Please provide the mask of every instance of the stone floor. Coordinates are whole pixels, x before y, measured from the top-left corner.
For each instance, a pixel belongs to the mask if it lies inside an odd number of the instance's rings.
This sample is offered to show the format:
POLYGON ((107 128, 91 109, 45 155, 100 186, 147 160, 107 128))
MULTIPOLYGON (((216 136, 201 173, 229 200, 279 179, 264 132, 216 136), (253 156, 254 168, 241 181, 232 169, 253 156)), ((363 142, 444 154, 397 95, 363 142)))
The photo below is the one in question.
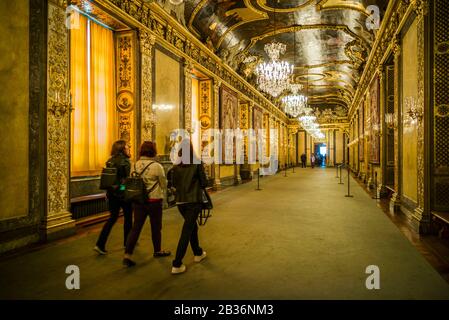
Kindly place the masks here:
MULTIPOLYGON (((92 249, 102 225, 97 225, 80 232, 77 236, 47 245, 29 252, 0 259, 0 299, 391 299, 449 299, 449 286, 382 211, 364 190, 352 180, 354 198, 345 198, 346 185, 338 185, 334 169, 297 169, 285 178, 283 173, 261 179, 261 191, 255 191, 256 182, 226 189, 213 195, 215 209, 206 226, 200 228, 200 243, 209 255, 201 264, 194 263, 190 248, 184 261, 187 266, 187 273, 174 276, 170 274, 172 257, 153 259, 149 225, 145 226, 135 254, 137 266, 127 269, 121 265, 123 232, 121 220, 114 228, 107 246, 110 253, 106 256, 97 256, 92 249), (81 289, 68 291, 65 286, 67 265, 77 265, 80 269, 81 289), (377 265, 380 270, 380 290, 368 290, 364 284, 368 276, 365 272, 368 265, 377 265)), ((175 251, 182 220, 175 207, 164 212, 163 247, 175 251)))

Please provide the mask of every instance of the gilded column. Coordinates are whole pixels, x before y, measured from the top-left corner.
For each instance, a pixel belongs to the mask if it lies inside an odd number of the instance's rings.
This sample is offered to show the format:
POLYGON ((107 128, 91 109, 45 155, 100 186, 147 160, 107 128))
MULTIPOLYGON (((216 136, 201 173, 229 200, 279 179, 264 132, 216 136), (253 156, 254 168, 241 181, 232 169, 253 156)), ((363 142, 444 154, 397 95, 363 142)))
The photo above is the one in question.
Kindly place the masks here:
POLYGON ((63 1, 49 1, 48 8, 47 67, 47 182, 47 211, 41 225, 43 238, 52 239, 74 232, 75 223, 69 210, 70 156, 69 152, 70 138, 69 74, 68 30, 66 26, 66 18, 65 9, 67 4, 63 1))
MULTIPOLYGON (((214 90, 213 99, 214 129, 216 130, 220 129, 219 119, 220 107, 219 98, 221 83, 218 79, 214 79, 214 90)), ((213 185, 215 190, 219 190, 221 188, 220 171, 220 165, 218 161, 219 159, 219 153, 221 153, 221 150, 214 150, 215 157, 214 164, 214 183, 213 185)), ((217 136, 215 134, 214 139, 214 143, 217 136)), ((219 144, 215 143, 215 147, 219 144)))
POLYGON ((402 119, 400 104, 400 88, 399 84, 400 70, 400 62, 401 50, 400 41, 399 37, 395 37, 392 42, 392 47, 394 54, 394 111, 395 121, 397 124, 394 129, 394 166, 395 170, 394 187, 395 192, 392 197, 390 201, 390 212, 394 213, 399 208, 400 204, 400 193, 401 195, 400 184, 401 169, 400 162, 400 145, 399 141, 400 137, 400 133, 402 130, 402 124, 401 117, 402 119))
MULTIPOLYGON (((240 164, 237 164, 236 157, 236 153, 234 156, 234 183, 237 185, 242 183, 242 181, 240 171, 240 164)), ((242 127, 242 123, 241 114, 243 110, 242 106, 241 106, 240 102, 242 99, 239 94, 238 99, 237 107, 236 122, 236 128, 234 129, 240 128, 242 127)))
MULTIPOLYGON (((249 105, 248 118, 248 129, 254 129, 254 120, 253 116, 254 112, 254 101, 250 101, 249 105)), ((253 179, 253 166, 255 165, 247 163, 250 171, 249 176, 250 174, 250 179, 253 179)), ((247 152, 249 152, 249 144, 247 144, 247 152)), ((247 161, 250 159, 246 158, 245 161, 247 161)))
POLYGON ((184 94, 185 99, 184 104, 185 128, 190 134, 192 130, 192 117, 191 119, 192 113, 192 75, 193 66, 191 62, 185 60, 184 65, 184 79, 185 96, 184 94))
POLYGON ((152 69, 153 49, 156 37, 141 28, 139 33, 140 47, 141 71, 141 103, 142 107, 141 124, 142 125, 141 132, 141 141, 151 141, 153 138, 152 131, 155 121, 152 106, 153 103, 152 98, 152 69))
POLYGON ((427 233, 430 226, 430 212, 426 211, 425 200, 425 149, 424 142, 426 129, 425 124, 426 122, 424 117, 429 117, 428 107, 425 102, 425 89, 426 85, 425 76, 425 60, 426 56, 425 51, 425 38, 426 34, 425 25, 425 17, 428 13, 428 0, 418 0, 413 3, 417 18, 418 62, 418 89, 417 106, 418 110, 422 110, 422 117, 418 117, 417 126, 417 159, 418 205, 413 214, 413 223, 418 231, 421 233, 427 233))
POLYGON ((382 65, 377 70, 379 78, 380 88, 380 126, 379 130, 380 138, 380 153, 381 165, 380 176, 377 181, 378 185, 376 192, 378 198, 386 194, 386 184, 387 168, 386 149, 387 129, 385 121, 386 105, 386 99, 385 94, 386 90, 385 85, 384 66, 382 65))

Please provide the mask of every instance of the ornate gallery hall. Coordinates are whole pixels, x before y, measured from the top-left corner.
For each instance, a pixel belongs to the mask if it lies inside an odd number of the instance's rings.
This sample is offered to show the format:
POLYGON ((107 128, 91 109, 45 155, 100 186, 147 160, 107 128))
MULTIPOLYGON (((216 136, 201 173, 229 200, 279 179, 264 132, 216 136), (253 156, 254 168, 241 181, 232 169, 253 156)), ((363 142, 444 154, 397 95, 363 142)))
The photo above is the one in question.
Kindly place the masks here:
POLYGON ((446 0, 21 0, 0 2, 0 87, 2 175, 0 206, 0 299, 149 299, 153 300, 268 299, 449 299, 449 69, 449 7, 446 0))

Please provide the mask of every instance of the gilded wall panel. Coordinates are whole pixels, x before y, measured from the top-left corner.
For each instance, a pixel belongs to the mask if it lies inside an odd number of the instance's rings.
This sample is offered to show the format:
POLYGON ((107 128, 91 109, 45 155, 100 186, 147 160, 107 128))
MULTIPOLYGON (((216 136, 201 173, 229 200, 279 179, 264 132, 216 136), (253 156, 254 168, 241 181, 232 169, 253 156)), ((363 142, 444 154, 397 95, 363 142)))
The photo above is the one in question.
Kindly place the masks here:
POLYGON ((379 80, 376 75, 370 88, 369 101, 369 106, 366 111, 369 112, 369 137, 370 141, 369 146, 369 159, 372 164, 380 164, 380 105, 379 100, 380 96, 379 85, 379 80))
POLYGON ((47 212, 48 216, 64 213, 68 213, 69 157, 69 143, 70 139, 69 124, 68 83, 68 31, 65 24, 65 10, 49 3, 48 10, 48 54, 47 58, 48 68, 47 84, 48 88, 47 105, 48 109, 47 116, 47 181, 48 195, 47 212))
POLYGON ((418 70, 416 62, 418 58, 417 55, 417 23, 416 19, 412 24, 403 38, 402 65, 402 93, 401 97, 402 115, 402 173, 403 195, 417 203, 417 123, 408 116, 407 109, 411 107, 413 103, 417 101, 418 84, 418 70))
POLYGON ((3 170, 0 188, 0 205, 2 209, 0 213, 0 220, 28 215, 29 169, 29 153, 28 149, 29 139, 29 76, 29 4, 29 0, 20 0, 12 2, 0 1, 0 12, 5 13, 13 10, 15 14, 3 14, 0 26, 0 70, 3 70, 0 74, 0 103, 2 110, 0 114, 0 135, 5 142, 0 145, 0 153, 7 156, 0 157, 0 167, 9 169, 3 170))
POLYGON ((181 128, 180 123, 180 96, 181 84, 180 63, 159 50, 155 50, 155 96, 153 108, 156 116, 156 141, 159 155, 169 155, 171 149, 170 134, 175 130, 181 128))
POLYGON ((154 125, 154 115, 152 110, 153 96, 152 88, 153 86, 152 80, 153 74, 153 68, 152 64, 153 56, 153 49, 155 42, 155 36, 150 34, 144 30, 140 30, 139 35, 140 43, 141 65, 141 88, 142 122, 141 141, 152 141, 152 129, 154 125))

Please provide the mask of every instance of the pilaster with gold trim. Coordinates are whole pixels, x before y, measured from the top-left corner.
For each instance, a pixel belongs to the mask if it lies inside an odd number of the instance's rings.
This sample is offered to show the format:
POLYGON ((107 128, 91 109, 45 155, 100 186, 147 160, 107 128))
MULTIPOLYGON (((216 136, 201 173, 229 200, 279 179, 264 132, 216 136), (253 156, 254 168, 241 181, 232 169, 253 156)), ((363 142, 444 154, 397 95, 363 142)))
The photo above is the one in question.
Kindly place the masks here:
POLYGON ((386 94, 385 81, 386 79, 384 74, 385 70, 383 65, 378 67, 377 71, 379 79, 380 89, 380 129, 380 154, 381 164, 380 177, 378 176, 378 184, 376 192, 377 198, 385 197, 386 193, 386 186, 387 168, 386 149, 387 129, 385 121, 386 105, 386 99, 385 92, 386 94))
MULTIPOLYGON (((213 100, 214 128, 216 130, 220 128, 219 118, 220 110, 220 93, 221 81, 217 79, 214 79, 213 100)), ((217 162, 218 158, 218 154, 221 150, 215 150, 214 148, 215 159, 213 167, 214 167, 214 181, 213 186, 215 190, 219 190, 221 188, 220 171, 220 164, 217 162)))
POLYGON ((428 14, 428 0, 415 0, 413 4, 413 8, 416 14, 417 23, 418 59, 418 85, 417 108, 423 110, 423 117, 419 117, 417 123, 417 167, 418 199, 417 207, 414 212, 412 217, 413 219, 412 224, 419 233, 427 233, 430 229, 431 218, 430 214, 429 207, 425 202, 425 164, 426 155, 425 144, 425 138, 430 142, 426 133, 426 124, 430 113, 428 112, 429 106, 426 99, 426 89, 427 83, 425 65, 426 58, 425 39, 427 35, 426 28, 426 17, 428 14))
POLYGON ((154 114, 152 108, 153 101, 152 84, 152 77, 153 67, 152 69, 153 50, 155 43, 156 37, 143 29, 139 29, 140 56, 141 62, 141 68, 140 72, 141 76, 141 104, 142 108, 141 113, 141 141, 152 141, 153 137, 152 132, 155 122, 154 114))
POLYGON ((132 31, 126 31, 124 32, 117 33, 116 42, 116 51, 117 61, 116 65, 117 85, 117 94, 116 105, 118 114, 119 128, 119 138, 128 142, 132 155, 137 155, 135 119, 136 69, 135 63, 136 45, 135 33, 132 31))
POLYGON ((69 75, 69 49, 68 44, 69 34, 66 25, 66 1, 49 1, 48 6, 47 65, 47 211, 41 225, 42 238, 49 240, 70 234, 75 232, 75 223, 69 210, 69 187, 70 157, 69 153, 70 135, 69 75))
POLYGON ((391 41, 392 49, 394 53, 394 114, 396 118, 395 120, 397 125, 394 129, 394 166, 395 170, 394 187, 395 192, 390 200, 390 212, 394 213, 399 209, 400 205, 400 193, 401 195, 400 184, 401 169, 400 162, 400 152, 401 154, 399 138, 400 140, 400 134, 402 131, 402 123, 401 118, 402 118, 400 102, 400 85, 399 81, 400 73, 400 60, 402 48, 401 48, 399 36, 397 36, 391 41))
POLYGON ((193 64, 189 61, 185 61, 184 64, 184 89, 185 87, 184 103, 185 129, 190 133, 192 133, 192 97, 192 88, 193 64))

